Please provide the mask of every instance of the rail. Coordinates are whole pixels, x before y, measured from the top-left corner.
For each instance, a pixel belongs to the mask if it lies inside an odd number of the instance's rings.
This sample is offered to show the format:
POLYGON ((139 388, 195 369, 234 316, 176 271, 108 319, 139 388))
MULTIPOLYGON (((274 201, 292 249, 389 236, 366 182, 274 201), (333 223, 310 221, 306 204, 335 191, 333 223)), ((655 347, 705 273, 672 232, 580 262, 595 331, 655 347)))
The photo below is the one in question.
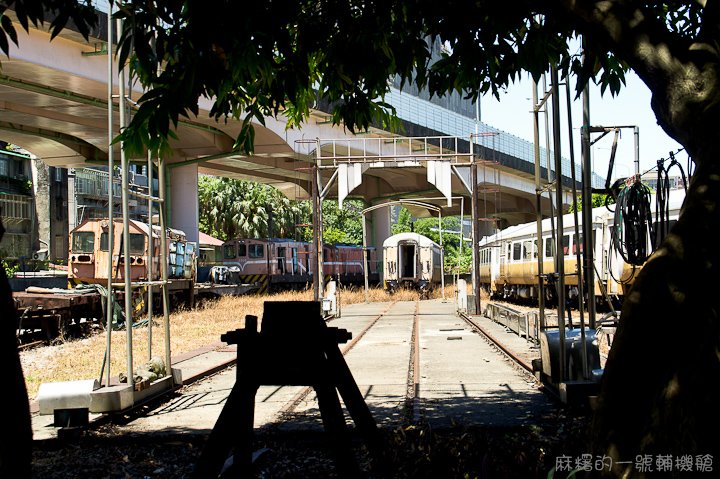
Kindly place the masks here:
POLYGON ((492 303, 489 303, 486 307, 484 315, 494 321, 504 326, 518 335, 518 336, 523 337, 528 341, 537 343, 540 329, 539 318, 539 314, 536 312, 523 313, 508 307, 492 303))

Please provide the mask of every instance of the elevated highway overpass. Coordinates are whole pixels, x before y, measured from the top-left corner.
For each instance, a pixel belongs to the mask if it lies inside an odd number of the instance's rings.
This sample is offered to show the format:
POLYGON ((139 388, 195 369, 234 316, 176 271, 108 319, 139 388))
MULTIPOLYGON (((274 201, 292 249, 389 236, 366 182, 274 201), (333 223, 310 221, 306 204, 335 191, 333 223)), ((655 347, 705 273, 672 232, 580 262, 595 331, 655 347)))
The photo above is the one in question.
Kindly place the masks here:
MULTIPOLYGON (((480 213, 487 226, 514 224, 535 219, 534 145, 394 87, 385 100, 395 106, 403 127, 403 135, 373 127, 359 135, 352 135, 341 126, 333 126, 319 103, 301 129, 288 128, 283 117, 267 118, 264 126, 255 124, 255 151, 250 157, 232 150, 242 121, 217 122, 208 115, 212 103, 206 99, 200 102, 200 115, 179 121, 170 157, 163 159, 169 171, 170 196, 170 225, 187 231, 189 239, 197 239, 198 210, 197 197, 197 174, 204 174, 254 180, 275 186, 290 198, 307 198, 311 191, 311 165, 320 163, 320 187, 330 197, 360 198, 372 205, 402 198, 446 197, 440 200, 445 215, 457 213, 462 202, 446 198, 465 198, 465 214, 469 214, 470 152, 479 160, 477 193, 480 213), (445 167, 436 166, 428 175, 428 161, 452 162, 449 178, 445 167), (418 138, 426 138, 425 153, 417 151, 418 138), (339 173, 341 162, 358 164, 339 173)), ((21 146, 51 166, 73 168, 108 165, 110 139, 119 133, 119 111, 118 66, 106 55, 107 22, 102 15, 89 43, 69 29, 51 42, 49 32, 32 27, 28 34, 18 28, 19 47, 11 46, 10 56, 1 60, 0 85, 0 139, 21 146)), ((373 219, 376 245, 389 229, 389 212, 377 211, 373 219)), ((137 85, 126 86, 130 105, 143 93, 137 85)), ((565 160, 562 183, 569 185, 570 162, 565 160)), ((551 211, 546 193, 543 200, 543 212, 551 211)), ((114 158, 120 158, 119 144, 112 145, 114 158)), ((541 164, 546 164, 547 152, 541 149, 541 164)), ((565 205, 572 200, 569 191, 565 196, 565 205)), ((543 178, 547 178, 547 169, 542 168, 543 178)), ((145 158, 129 159, 145 162, 145 158)))

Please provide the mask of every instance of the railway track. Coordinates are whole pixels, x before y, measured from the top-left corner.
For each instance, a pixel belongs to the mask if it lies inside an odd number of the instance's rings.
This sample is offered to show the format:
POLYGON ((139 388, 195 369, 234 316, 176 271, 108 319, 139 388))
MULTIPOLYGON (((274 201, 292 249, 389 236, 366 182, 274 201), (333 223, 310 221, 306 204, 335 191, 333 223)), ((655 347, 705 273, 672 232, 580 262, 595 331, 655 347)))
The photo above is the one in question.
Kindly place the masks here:
MULTIPOLYGON (((420 300, 355 305, 350 312, 344 311, 342 318, 327 318, 335 326, 353 332, 353 339, 339 348, 377 425, 391 427, 453 421, 452 414, 462 411, 464 420, 493 421, 523 420, 519 414, 524 404, 548 401, 535 395, 538 389, 536 380, 526 362, 507 351, 499 340, 469 318, 458 318, 451 304, 420 300), (443 412, 446 403, 450 412, 443 412)), ((183 386, 166 396, 141 405, 133 413, 123 412, 122 417, 133 416, 132 420, 120 418, 120 425, 109 415, 97 424, 111 422, 129 434, 160 430, 164 431, 179 427, 185 430, 212 429, 235 383, 236 373, 234 361, 226 360, 222 367, 216 367, 212 373, 183 386)), ((310 428, 323 429, 313 388, 303 386, 260 386, 255 397, 255 428, 259 430, 310 428)), ((234 348, 223 346, 216 350, 227 358, 235 358, 234 348)))
MULTIPOLYGON (((307 386, 300 391, 284 406, 280 409, 277 416, 277 420, 282 420, 287 417, 294 414, 301 403, 306 400, 313 391, 313 387, 307 386)), ((397 301, 393 301, 388 307, 387 309, 373 319, 342 348, 341 347, 341 352, 344 357, 347 354, 380 319, 387 314, 387 313, 397 301)), ((329 322, 337 318, 335 316, 331 316, 325 321, 329 322)))

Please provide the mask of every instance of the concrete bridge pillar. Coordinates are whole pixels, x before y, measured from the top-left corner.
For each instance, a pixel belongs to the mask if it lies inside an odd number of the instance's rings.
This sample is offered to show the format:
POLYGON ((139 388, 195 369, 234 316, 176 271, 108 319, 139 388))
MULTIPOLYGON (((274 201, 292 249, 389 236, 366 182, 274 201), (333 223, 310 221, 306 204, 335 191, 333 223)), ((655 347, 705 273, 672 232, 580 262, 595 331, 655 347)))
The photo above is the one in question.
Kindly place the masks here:
POLYGON ((371 232, 369 235, 369 242, 368 246, 375 246, 381 255, 382 245, 385 239, 391 235, 391 208, 389 207, 376 209, 370 212, 371 232))
POLYGON ((199 242, 199 231, 198 227, 199 221, 198 194, 198 168, 197 164, 191 164, 170 168, 170 200, 169 225, 174 228, 179 229, 185 232, 188 241, 199 242))
POLYGON ((479 221, 479 232, 481 239, 488 236, 495 234, 497 230, 496 227, 496 223, 492 221, 479 221))

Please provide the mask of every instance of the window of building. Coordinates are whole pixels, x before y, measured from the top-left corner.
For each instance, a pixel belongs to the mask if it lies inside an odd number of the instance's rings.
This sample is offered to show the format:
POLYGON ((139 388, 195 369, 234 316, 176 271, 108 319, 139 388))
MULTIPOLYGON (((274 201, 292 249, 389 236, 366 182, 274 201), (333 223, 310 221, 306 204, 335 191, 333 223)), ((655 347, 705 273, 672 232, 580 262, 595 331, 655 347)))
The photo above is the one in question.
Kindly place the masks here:
POLYGON ((0 158, 0 176, 10 176, 9 173, 9 168, 8 159, 6 158, 0 158))

